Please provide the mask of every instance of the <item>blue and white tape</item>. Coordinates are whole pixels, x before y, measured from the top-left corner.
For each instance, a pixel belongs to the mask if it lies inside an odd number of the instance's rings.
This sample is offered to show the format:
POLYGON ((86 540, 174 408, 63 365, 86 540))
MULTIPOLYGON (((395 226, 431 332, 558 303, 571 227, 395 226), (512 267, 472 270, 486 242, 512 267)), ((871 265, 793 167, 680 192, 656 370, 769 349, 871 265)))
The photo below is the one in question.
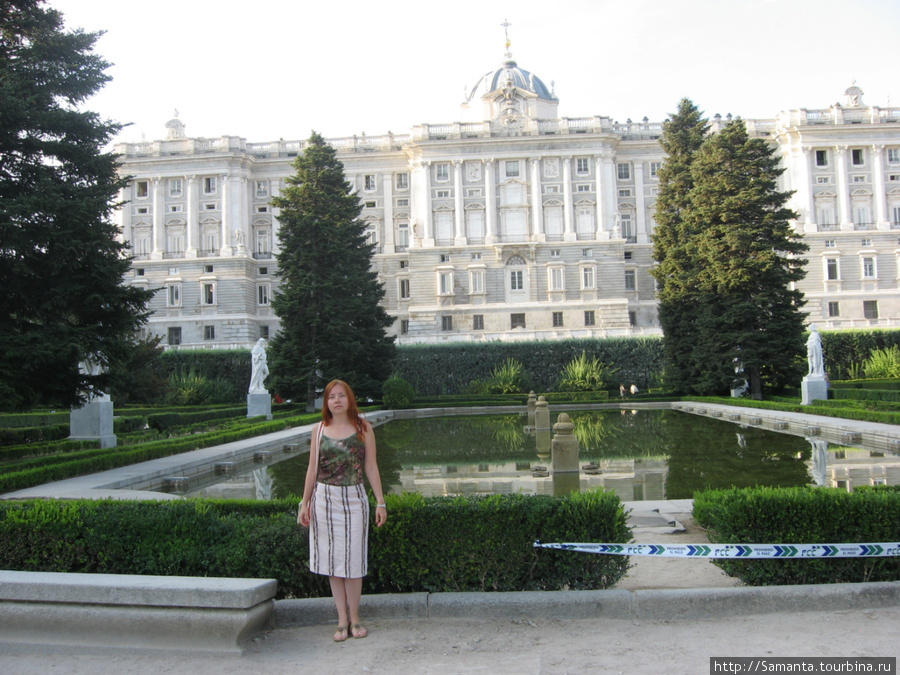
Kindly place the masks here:
POLYGON ((830 558, 885 557, 900 556, 900 542, 891 542, 844 544, 708 544, 670 545, 648 544, 568 543, 547 543, 535 542, 534 547, 588 553, 633 556, 649 556, 691 558, 770 559, 799 558, 830 558))

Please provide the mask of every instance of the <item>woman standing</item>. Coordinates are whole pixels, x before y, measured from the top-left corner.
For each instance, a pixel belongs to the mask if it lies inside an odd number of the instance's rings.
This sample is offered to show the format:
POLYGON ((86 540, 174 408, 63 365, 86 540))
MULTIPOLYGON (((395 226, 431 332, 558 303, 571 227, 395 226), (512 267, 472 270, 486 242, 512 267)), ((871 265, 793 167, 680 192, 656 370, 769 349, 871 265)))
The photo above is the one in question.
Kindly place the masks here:
POLYGON ((297 522, 310 530, 310 571, 328 576, 338 614, 338 626, 333 638, 337 642, 345 641, 348 637, 364 638, 368 631, 360 624, 359 609, 363 578, 367 571, 369 504, 363 484, 363 473, 368 480, 376 499, 375 523, 378 528, 385 523, 387 515, 376 457, 376 446, 372 426, 360 415, 352 389, 344 381, 334 380, 325 387, 321 422, 313 427, 310 460, 297 522))

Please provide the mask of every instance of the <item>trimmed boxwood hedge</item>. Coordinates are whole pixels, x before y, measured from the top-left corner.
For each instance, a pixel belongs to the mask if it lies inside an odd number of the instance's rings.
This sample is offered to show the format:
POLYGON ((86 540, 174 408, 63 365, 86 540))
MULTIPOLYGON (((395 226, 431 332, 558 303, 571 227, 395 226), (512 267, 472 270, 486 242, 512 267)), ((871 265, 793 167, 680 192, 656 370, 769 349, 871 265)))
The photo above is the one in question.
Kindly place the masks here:
MULTIPOLYGON (((193 500, 150 502, 104 500, 0 502, 0 568, 11 570, 154 575, 274 578, 279 581, 278 598, 330 596, 327 579, 308 572, 308 531, 296 524, 297 499, 269 501, 193 500)), ((572 588, 597 589, 611 587, 627 573, 628 557, 598 556, 534 548, 534 540, 628 542, 630 538, 623 505, 614 493, 594 491, 562 497, 507 495, 484 497, 428 498, 410 494, 386 496, 389 519, 383 528, 371 528, 369 573, 364 582, 365 593, 437 591, 505 591, 572 588)))
MULTIPOLYGON (((839 488, 801 487, 797 488, 751 488, 709 491, 695 494, 693 512, 694 519, 706 529, 711 543, 795 544, 900 542, 900 491, 880 487, 847 491, 839 488)), ((746 560, 721 559, 713 562, 727 573, 750 585, 813 584, 900 580, 900 557, 882 557, 876 558, 746 560)))

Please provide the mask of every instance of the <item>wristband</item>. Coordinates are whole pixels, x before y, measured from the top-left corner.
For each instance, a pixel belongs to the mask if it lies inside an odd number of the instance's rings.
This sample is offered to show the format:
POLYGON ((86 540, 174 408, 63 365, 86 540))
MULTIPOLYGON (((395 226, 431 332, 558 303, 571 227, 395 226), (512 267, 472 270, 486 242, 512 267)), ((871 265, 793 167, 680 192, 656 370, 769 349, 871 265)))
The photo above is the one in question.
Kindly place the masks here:
POLYGON ((376 508, 384 508, 386 511, 386 505, 384 504, 376 504, 376 508))

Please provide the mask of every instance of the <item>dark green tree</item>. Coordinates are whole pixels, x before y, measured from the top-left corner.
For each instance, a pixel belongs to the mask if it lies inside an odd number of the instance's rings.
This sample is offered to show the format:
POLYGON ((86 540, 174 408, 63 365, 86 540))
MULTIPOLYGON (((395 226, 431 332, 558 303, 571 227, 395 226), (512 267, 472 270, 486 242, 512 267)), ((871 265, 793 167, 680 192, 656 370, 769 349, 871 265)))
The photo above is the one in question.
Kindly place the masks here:
POLYGON ((146 318, 146 304, 153 293, 121 284, 130 267, 126 244, 116 239, 119 232, 110 217, 124 182, 118 175, 117 157, 102 150, 122 127, 78 107, 110 79, 104 72, 110 65, 92 51, 99 34, 64 30, 61 13, 44 7, 44 0, 6 0, 0 4, 0 289, 0 407, 22 407, 39 404, 78 405, 91 388, 107 390, 109 374, 88 375, 79 371, 79 363, 93 358, 103 369, 125 350, 146 318))
POLYGON ((663 347, 666 362, 665 385, 681 393, 690 393, 694 382, 702 375, 703 363, 695 333, 696 325, 702 314, 713 306, 712 297, 698 302, 696 296, 684 294, 680 280, 690 278, 693 273, 692 235, 683 219, 683 212, 688 207, 693 183, 691 168, 694 158, 704 141, 709 127, 698 108, 691 100, 684 98, 679 103, 678 111, 664 122, 660 144, 667 154, 666 159, 659 171, 659 191, 656 203, 653 258, 659 263, 651 271, 657 282, 658 316, 664 334, 663 347))
POLYGON ((802 293, 791 286, 805 277, 805 260, 800 256, 809 249, 789 223, 798 215, 785 206, 792 193, 778 190, 778 178, 783 172, 773 148, 761 138, 750 138, 742 120, 736 119, 705 141, 692 162, 690 202, 681 214, 689 236, 693 264, 692 274, 674 282, 675 290, 699 302, 714 296, 714 311, 705 314, 697 332, 702 338, 705 368, 696 388, 705 393, 726 393, 733 383, 735 360, 741 361, 754 398, 761 399, 763 391, 798 385, 803 370, 804 318, 802 293))
POLYGON ((309 411, 313 409, 316 394, 330 379, 339 378, 348 382, 360 398, 380 396, 382 383, 390 376, 395 347, 393 337, 388 337, 384 329, 394 322, 380 304, 385 293, 372 268, 373 245, 367 241, 364 223, 359 219, 361 205, 333 149, 314 131, 304 152, 294 161, 295 174, 287 180, 285 191, 271 203, 281 209, 279 237, 281 251, 277 256, 280 287, 273 296, 272 307, 281 320, 280 332, 271 340, 268 350, 270 374, 268 386, 282 397, 305 400, 309 411))

